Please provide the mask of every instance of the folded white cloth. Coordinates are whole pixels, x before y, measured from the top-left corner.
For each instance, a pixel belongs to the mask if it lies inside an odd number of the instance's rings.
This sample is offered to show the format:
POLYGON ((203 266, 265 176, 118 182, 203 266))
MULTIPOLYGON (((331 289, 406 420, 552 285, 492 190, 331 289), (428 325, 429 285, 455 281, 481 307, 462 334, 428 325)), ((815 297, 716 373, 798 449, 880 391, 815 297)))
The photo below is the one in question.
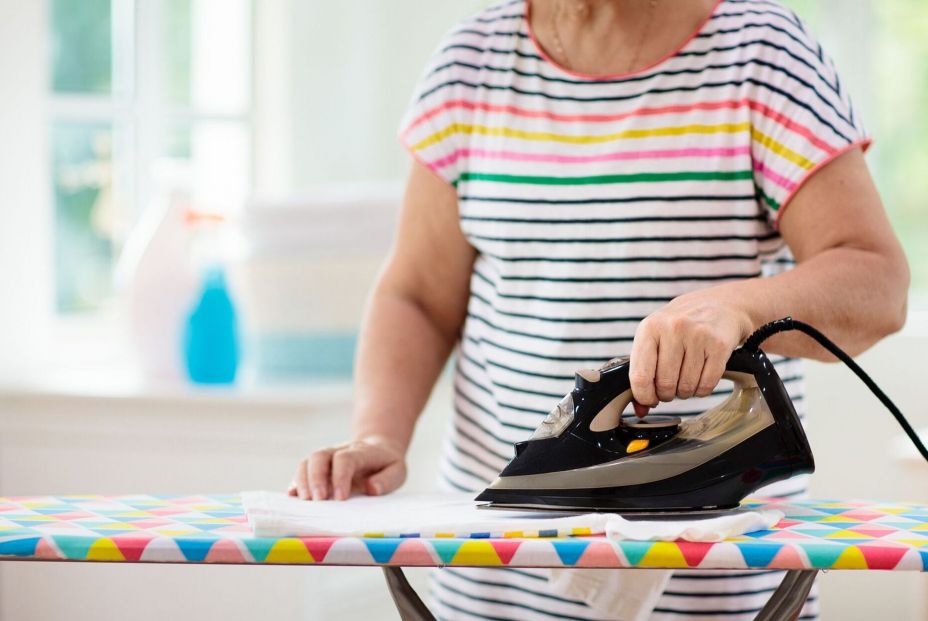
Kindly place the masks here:
MULTIPOLYGON (((669 570, 651 569, 550 569, 549 585, 552 592, 561 596, 581 600, 598 613, 620 621, 643 621, 648 619, 673 572, 669 570)), ((689 541, 714 542, 771 527, 783 518, 783 513, 777 510, 737 511, 705 519, 631 521, 620 518, 607 520, 606 535, 616 539, 669 541, 681 539, 689 541)))
POLYGON ((717 541, 727 537, 769 527, 784 516, 779 510, 737 511, 718 517, 700 520, 627 520, 615 514, 595 513, 570 515, 554 512, 534 512, 479 509, 471 494, 463 493, 418 494, 401 492, 379 497, 357 496, 345 501, 305 501, 280 493, 257 491, 242 493, 242 502, 250 524, 257 536, 272 537, 297 536, 363 536, 370 533, 385 536, 415 535, 428 538, 437 534, 461 537, 484 536, 499 537, 518 532, 524 537, 604 534, 615 539, 717 541))
POLYGON ((473 536, 502 537, 508 533, 526 537, 551 536, 570 536, 576 534, 603 534, 606 530, 607 514, 566 515, 560 513, 484 510, 478 509, 472 494, 441 493, 437 494, 417 494, 401 492, 379 497, 356 496, 344 501, 304 501, 281 493, 259 492, 242 492, 242 501, 249 522, 256 536, 269 537, 300 536, 410 536, 431 537, 438 535, 467 538, 473 536))

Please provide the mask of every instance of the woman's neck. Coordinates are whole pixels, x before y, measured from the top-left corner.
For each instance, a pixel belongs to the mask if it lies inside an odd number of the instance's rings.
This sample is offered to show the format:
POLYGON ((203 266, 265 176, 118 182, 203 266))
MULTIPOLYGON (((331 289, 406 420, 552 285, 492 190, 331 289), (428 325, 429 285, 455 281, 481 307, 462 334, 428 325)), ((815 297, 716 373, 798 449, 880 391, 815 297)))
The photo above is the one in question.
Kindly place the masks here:
POLYGON ((651 65, 670 53, 694 33, 711 12, 717 0, 530 0, 530 26, 539 44, 554 61, 571 71, 593 75, 604 75, 634 72, 651 65))

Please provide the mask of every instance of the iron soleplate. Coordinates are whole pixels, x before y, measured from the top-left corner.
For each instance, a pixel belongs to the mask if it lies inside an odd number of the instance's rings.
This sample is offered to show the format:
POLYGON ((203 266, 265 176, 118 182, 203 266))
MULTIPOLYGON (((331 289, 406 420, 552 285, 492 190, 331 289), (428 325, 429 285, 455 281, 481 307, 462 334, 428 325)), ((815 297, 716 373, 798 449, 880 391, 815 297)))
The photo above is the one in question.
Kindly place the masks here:
POLYGON ((555 506, 539 504, 535 505, 527 504, 506 504, 493 501, 477 505, 477 509, 536 512, 574 515, 590 513, 609 513, 618 515, 629 520, 658 520, 705 519, 724 516, 739 511, 741 505, 733 505, 725 507, 710 507, 688 508, 657 510, 633 510, 583 506, 570 507, 566 506, 555 506))

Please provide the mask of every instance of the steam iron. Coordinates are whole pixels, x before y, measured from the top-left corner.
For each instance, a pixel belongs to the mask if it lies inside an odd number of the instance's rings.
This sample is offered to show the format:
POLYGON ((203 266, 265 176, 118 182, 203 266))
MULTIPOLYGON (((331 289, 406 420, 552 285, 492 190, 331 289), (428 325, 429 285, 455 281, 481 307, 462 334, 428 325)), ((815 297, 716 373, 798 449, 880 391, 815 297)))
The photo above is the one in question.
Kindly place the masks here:
POLYGON ((486 503, 483 508, 613 512, 629 515, 670 515, 720 512, 737 507, 743 498, 766 484, 814 471, 814 462, 808 441, 781 379, 759 345, 775 333, 797 329, 813 338, 855 372, 899 422, 926 461, 928 451, 898 408, 851 358, 814 327, 788 317, 762 326, 729 358, 724 376, 735 384, 732 393, 724 402, 697 416, 683 420, 667 416, 622 416, 632 399, 628 357, 615 358, 597 370, 580 370, 576 375, 574 389, 560 401, 527 441, 515 443, 515 455, 494 482, 475 499, 486 503))
POLYGON ((765 484, 814 470, 813 456, 797 414, 775 369, 763 352, 739 349, 730 356, 724 377, 735 383, 733 393, 721 404, 685 421, 677 417, 621 415, 632 400, 628 357, 615 358, 597 370, 583 369, 576 374, 574 389, 560 401, 527 441, 515 444, 515 456, 496 479, 476 500, 489 502, 491 507, 629 513, 697 513, 735 508, 744 497, 765 484))

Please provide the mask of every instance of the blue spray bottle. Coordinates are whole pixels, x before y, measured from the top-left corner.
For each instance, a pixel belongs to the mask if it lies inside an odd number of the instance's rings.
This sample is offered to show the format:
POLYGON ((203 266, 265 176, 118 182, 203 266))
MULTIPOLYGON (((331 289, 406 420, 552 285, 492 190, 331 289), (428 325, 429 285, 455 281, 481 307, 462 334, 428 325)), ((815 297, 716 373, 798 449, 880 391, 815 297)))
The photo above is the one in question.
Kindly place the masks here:
POLYGON ((205 272, 199 298, 189 314, 184 332, 184 355, 188 376, 193 382, 203 384, 230 384, 234 382, 239 361, 238 333, 236 311, 228 289, 224 270, 218 266, 211 266, 205 272))

